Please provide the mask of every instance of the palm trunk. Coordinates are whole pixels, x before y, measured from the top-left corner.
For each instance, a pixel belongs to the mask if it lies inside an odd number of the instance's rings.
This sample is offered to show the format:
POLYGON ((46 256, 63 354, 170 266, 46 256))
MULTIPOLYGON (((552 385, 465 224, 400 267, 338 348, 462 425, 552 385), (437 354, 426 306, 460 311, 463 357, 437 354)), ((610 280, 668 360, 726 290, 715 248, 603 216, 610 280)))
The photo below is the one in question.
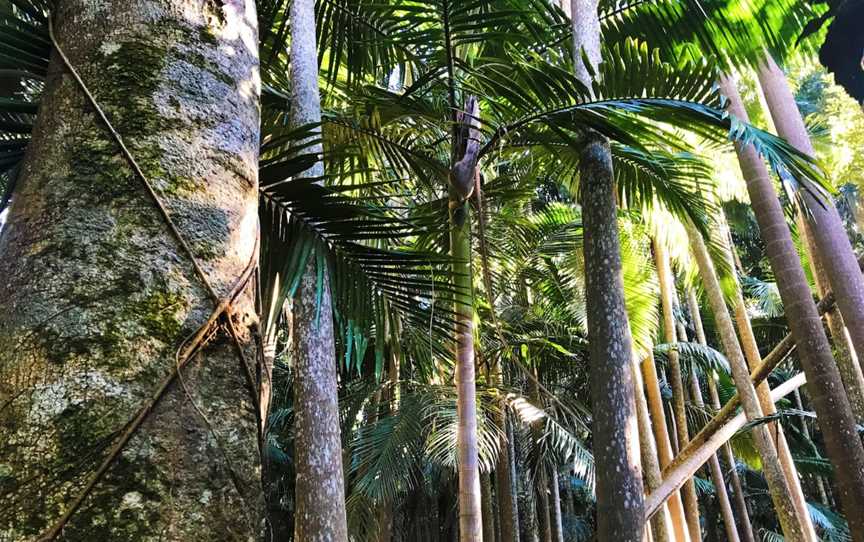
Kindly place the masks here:
POLYGON ((550 511, 552 531, 552 538, 553 542, 564 542, 563 524, 559 483, 558 476, 555 469, 550 469, 550 511))
MULTIPOLYGON (((807 209, 803 214, 807 223, 802 230, 821 297, 830 289, 837 297, 837 305, 840 314, 828 313, 828 321, 835 345, 841 353, 837 359, 841 377, 858 421, 864 420, 864 379, 858 359, 864 354, 864 280, 855 255, 835 206, 830 197, 817 200, 809 191, 804 190, 800 192, 807 209), (854 350, 847 349, 847 332, 854 350)), ((807 131, 786 78, 771 56, 766 54, 758 68, 758 76, 772 118, 779 134, 799 150, 810 156, 816 156, 807 131)))
MULTIPOLYGON (((55 51, 50 64, 38 116, 0 242, 0 455, 7 475, 0 487, 0 531, 7 540, 31 540, 66 510, 86 480, 99 480, 62 529, 65 540, 121 540, 142 538, 249 540, 259 535, 263 505, 258 447, 257 391, 250 388, 229 335, 217 332, 180 371, 183 387, 171 379, 181 341, 204 325, 216 305, 140 181, 55 51), (132 437, 123 445, 117 437, 129 427, 132 437), (140 414, 143 423, 126 426, 140 414), (117 442, 119 456, 107 452, 117 442)), ((252 1, 239 0, 225 7, 223 19, 211 20, 202 4, 168 0, 115 3, 68 0, 51 9, 57 41, 131 151, 186 239, 218 297, 239 290, 232 310, 241 348, 248 360, 255 359, 251 328, 256 317, 251 289, 240 279, 255 253, 259 124, 257 76, 257 20, 252 1)))
MULTIPOLYGON (((731 505, 719 461, 715 453, 709 461, 710 474, 715 487, 718 505, 726 533, 728 542, 738 542, 739 540, 731 505)), ((697 341, 703 345, 707 345, 707 341, 702 324, 701 316, 697 299, 694 291, 690 288, 687 292, 688 307, 694 324, 697 341)), ((696 405, 701 408, 704 404, 698 378, 695 373, 691 373, 692 394, 696 405)), ((709 380, 712 375, 708 375, 709 380)))
POLYGON ((496 542, 493 507, 492 500, 492 488, 491 475, 488 473, 483 473, 480 475, 481 485, 481 505, 483 528, 483 539, 487 542, 496 542))
MULTIPOLYGON (((729 470, 729 476, 731 483, 733 494, 733 502, 738 519, 737 523, 739 536, 742 542, 756 542, 756 540, 743 491, 743 486, 738 474, 736 461, 730 444, 726 441, 721 448, 722 455, 729 470)), ((722 407, 714 378, 708 378, 708 389, 713 408, 719 411, 722 407)))
MULTIPOLYGON (((688 225, 687 230, 692 250, 698 265, 700 274, 710 305, 715 317, 716 326, 732 370, 732 375, 741 398, 741 404, 749 422, 763 417, 763 412, 755 389, 728 310, 726 306, 721 287, 707 249, 701 235, 692 225, 688 225)), ((776 512, 786 539, 807 541, 812 540, 806 527, 806 520, 800 516, 791 493, 790 486, 780 465, 777 453, 768 430, 763 424, 752 429, 756 448, 762 459, 763 471, 776 512)))
MULTIPOLYGON (((630 371, 631 339, 623 292, 623 281, 617 221, 617 209, 609 141, 591 132, 580 156, 580 168, 588 329, 595 460, 597 471, 597 532, 599 539, 626 542, 641 542, 644 531, 642 502, 643 494, 632 376, 630 371)), ((581 51, 595 66, 600 60, 600 31, 597 0, 572 0, 574 52, 577 77, 587 88, 592 88, 588 68, 583 64, 581 51)))
MULTIPOLYGON (((780 292, 789 326, 799 351, 799 358, 808 378, 808 386, 823 434, 828 454, 836 470, 836 480, 842 504, 855 540, 864 540, 864 453, 847 397, 837 391, 843 389, 843 384, 831 354, 831 350, 788 229, 782 210, 764 164, 752 145, 737 145, 736 148, 752 204, 780 292)), ((731 112, 743 120, 747 118, 733 81, 725 79, 720 83, 730 102, 731 112)))
MULTIPOLYGON (((657 274, 660 287, 661 306, 663 317, 664 340, 671 345, 677 343, 677 327, 674 316, 673 303, 675 284, 669 260, 664 247, 654 239, 653 244, 657 274)), ((674 421, 678 445, 678 449, 684 448, 689 441, 686 416, 683 379, 677 350, 672 349, 669 353, 669 381, 672 388, 674 421)), ((686 482, 681 490, 689 533, 691 540, 698 541, 702 539, 700 525, 699 510, 694 481, 691 479, 686 482)))
MULTIPOLYGON (((651 351, 641 364, 649 410, 651 415, 652 425, 659 463, 661 470, 666 468, 672 461, 673 453, 663 405, 655 363, 651 351)), ((689 541, 690 537, 680 493, 676 490, 669 499, 667 504, 674 529, 675 539, 679 542, 689 541)))
MULTIPOLYGON (((514 488, 515 480, 512 476, 511 464, 512 460, 510 440, 505 408, 502 404, 501 413, 498 419, 498 424, 504 436, 499 444, 499 454, 496 466, 496 494, 498 509, 499 525, 501 540, 519 542, 518 515, 517 502, 514 488)), ((499 373, 499 382, 501 382, 499 373)))
MULTIPOLYGON (((312 542, 348 542, 339 416, 337 371, 331 297, 327 271, 318 269, 318 258, 310 257, 293 303, 293 331, 292 360, 294 364, 295 450, 296 475, 295 494, 295 539, 312 542), (319 270, 323 276, 322 285, 318 285, 319 270)), ((299 127, 321 121, 314 4, 314 0, 294 0, 290 6, 291 34, 290 58, 291 102, 291 127, 299 127)), ((320 177, 325 172, 320 162, 303 174, 312 177, 320 177)))
MULTIPOLYGON (((451 172, 450 203, 450 248, 453 259, 454 284, 456 291, 454 311, 456 344, 455 351, 458 432, 457 436, 459 491, 459 538, 461 542, 482 542, 482 511, 477 434, 476 393, 473 324, 473 290, 470 204, 461 198, 458 186, 474 186, 477 165, 475 124, 480 112, 475 98, 468 98, 464 113, 457 115, 461 140, 468 144, 463 155, 454 154, 454 166, 451 172)), ((459 141, 454 141, 454 149, 460 149, 459 141)))
MULTIPOLYGON (((864 281, 855 256, 836 208, 830 199, 816 199, 810 192, 801 190, 801 195, 809 212, 808 221, 810 225, 817 257, 825 271, 832 291, 837 295, 837 305, 857 351, 864 346, 864 281)), ((772 118, 780 136, 786 139, 800 151, 810 156, 816 156, 805 125, 785 76, 771 56, 766 54, 758 66, 758 77, 772 118)), ((864 355, 864 351, 858 351, 859 356, 864 355)))
MULTIPOLYGON (((638 362, 634 356, 633 367, 633 375, 635 386, 635 399, 639 429, 641 458, 646 485, 649 491, 653 491, 662 483, 661 474, 657 452, 653 437, 647 402, 643 390, 642 379, 638 362)), ((653 539, 657 542, 674 542, 674 530, 671 517, 668 511, 668 506, 664 504, 663 509, 651 519, 651 528, 653 539)))
MULTIPOLYGON (((771 423, 767 425, 771 438, 775 445, 778 457, 790 490, 790 494, 809 540, 817 540, 816 535, 808 509, 798 473, 782 428, 779 423, 771 423)), ((757 342, 751 326, 744 299, 736 276, 734 286, 734 294, 733 303, 736 322, 744 355, 751 371, 760 366, 762 361, 757 342)), ((767 416, 775 414, 776 409, 770 397, 770 390, 766 381, 755 387, 756 391, 763 413, 767 416)), ((731 234, 723 235, 720 241, 723 246, 728 265, 734 266, 734 246, 725 244, 726 239, 731 239, 731 234)), ((728 232, 728 226, 722 213, 718 218, 721 230, 728 232)))

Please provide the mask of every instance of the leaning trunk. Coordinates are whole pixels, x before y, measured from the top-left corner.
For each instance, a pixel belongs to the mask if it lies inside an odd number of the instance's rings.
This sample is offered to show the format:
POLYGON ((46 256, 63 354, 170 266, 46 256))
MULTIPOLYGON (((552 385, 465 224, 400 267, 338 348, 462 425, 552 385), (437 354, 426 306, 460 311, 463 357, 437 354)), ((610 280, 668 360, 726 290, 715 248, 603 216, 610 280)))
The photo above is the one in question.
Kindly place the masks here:
MULTIPOLYGON (((588 328, 595 459, 597 471, 597 532, 599 540, 614 540, 622 542, 640 542, 643 537, 643 496, 632 376, 630 371, 631 341, 628 319, 624 303, 623 284, 615 191, 610 148, 607 139, 591 131, 580 155, 580 183, 584 236, 585 284, 588 328)), ((597 0, 572 0, 574 52, 577 77, 588 89, 592 87, 588 66, 584 66, 582 52, 596 66, 600 60, 600 31, 597 0)))
MULTIPOLYGON (((687 225, 687 231, 693 253, 699 269, 699 273, 712 311, 719 336, 732 371, 732 376, 741 399, 742 408, 749 422, 763 417, 763 411, 755 389, 728 310, 726 306, 721 287, 705 243, 700 233, 691 225, 687 225)), ((779 459, 770 434, 765 425, 757 425, 752 430, 756 448, 762 460, 763 471, 776 512, 785 536, 789 540, 813 541, 806 527, 805 520, 799 515, 791 494, 790 486, 779 463, 779 459)))
MULTIPOLYGON (((864 381, 858 361, 864 354, 864 280, 855 255, 838 212, 830 197, 817 199, 810 191, 802 190, 800 194, 806 209, 804 214, 807 224, 803 231, 808 246, 821 296, 829 289, 836 295, 839 312, 843 319, 834 312, 828 313, 828 321, 835 343, 846 355, 838 355, 838 364, 854 412, 860 421, 864 416, 864 381), (845 352, 847 331, 855 352, 845 352)), ((772 118, 779 134, 799 150, 810 156, 815 155, 808 133, 786 78, 771 56, 766 54, 758 68, 758 77, 772 118)))
MULTIPOLYGON (((294 300, 292 360, 294 365, 295 449, 296 476, 295 493, 295 539, 313 542, 326 541, 347 542, 347 527, 339 418, 337 370, 331 299, 327 270, 318 268, 318 257, 309 258, 294 300)), ((292 90, 290 123, 293 128, 321 122, 315 27, 314 0, 293 0, 290 9, 291 27, 290 76, 292 90)), ((308 177, 321 177, 324 165, 320 162, 302 174, 308 177)))
POLYGON ((184 339, 203 327, 221 298, 234 297, 232 321, 247 361, 255 359, 251 329, 255 318, 251 289, 241 277, 253 261, 256 243, 258 130, 257 33, 254 2, 239 0, 224 7, 222 19, 211 18, 206 7, 178 0, 143 0, 131 3, 66 0, 52 12, 58 43, 132 153, 214 289, 210 294, 139 178, 56 52, 52 56, 38 117, 0 242, 0 454, 5 476, 0 488, 0 533, 8 540, 50 539, 62 529, 64 540, 222 539, 243 541, 259 537, 263 505, 258 448, 257 399, 229 336, 217 325, 188 363, 174 358, 184 339), (68 511, 67 522, 55 521, 68 511))
MULTIPOLYGON (((728 542, 739 542, 737 530, 732 512, 731 504, 718 458, 715 453, 709 461, 710 474, 714 485, 717 502, 723 522, 728 542)), ((698 343, 702 345, 707 345, 707 341, 702 324, 701 316, 697 299, 694 291, 690 288, 687 292, 687 299, 688 307, 694 326, 698 343)), ((694 372, 690 376, 692 391, 692 396, 697 407, 704 408, 704 403, 698 377, 694 372)), ((714 378, 710 373, 707 378, 714 378)))
MULTIPOLYGON (((855 540, 864 540, 864 450, 857 435, 856 424, 846 395, 837 391, 843 389, 843 384, 831 354, 831 350, 796 251, 781 207, 764 164, 752 145, 735 144, 752 205, 777 283, 786 313, 786 318, 799 352, 799 358, 807 376, 808 386, 823 434, 828 455, 835 467, 837 486, 842 504, 855 540)), ((733 81, 725 79, 720 83, 730 102, 731 112, 743 120, 747 117, 733 81)))

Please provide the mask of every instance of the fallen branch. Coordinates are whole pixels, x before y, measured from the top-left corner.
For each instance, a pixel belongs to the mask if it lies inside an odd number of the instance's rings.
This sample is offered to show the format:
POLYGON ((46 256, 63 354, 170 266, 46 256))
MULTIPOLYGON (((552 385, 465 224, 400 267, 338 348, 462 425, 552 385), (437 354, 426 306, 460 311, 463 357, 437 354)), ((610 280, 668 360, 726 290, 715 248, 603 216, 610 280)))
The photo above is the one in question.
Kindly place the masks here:
MULTIPOLYGON (((747 421, 743 411, 721 424, 708 435, 703 438, 701 444, 697 446, 687 446, 663 472, 663 481, 645 500, 645 518, 646 522, 660 509, 664 502, 690 478, 694 475, 699 468, 727 441, 738 431, 743 428, 747 421)), ((797 389, 806 383, 806 376, 802 372, 771 391, 771 399, 775 402, 797 389)), ((705 433, 707 426, 699 435, 705 433)))

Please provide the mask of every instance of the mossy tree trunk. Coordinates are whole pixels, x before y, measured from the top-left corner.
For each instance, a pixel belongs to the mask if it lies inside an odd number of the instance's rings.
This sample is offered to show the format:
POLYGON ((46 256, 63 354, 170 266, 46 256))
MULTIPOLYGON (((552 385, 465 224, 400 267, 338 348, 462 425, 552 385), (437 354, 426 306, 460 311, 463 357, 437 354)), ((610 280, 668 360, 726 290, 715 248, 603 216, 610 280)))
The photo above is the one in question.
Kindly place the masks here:
MULTIPOLYGON (((306 266, 293 302, 293 327, 292 361, 294 369, 295 451, 295 539, 307 542, 348 542, 338 400, 337 365, 335 357, 335 340, 332 315, 332 303, 327 269, 319 269, 319 259, 313 255, 306 266)), ((314 0, 292 0, 290 8, 291 30, 290 63, 290 78, 292 91, 290 125, 296 127, 319 123, 321 118, 315 26, 314 0)), ((323 163, 319 162, 302 175, 319 178, 324 172, 323 163)))
MULTIPOLYGON (((182 340, 203 325, 216 306, 185 254, 82 91, 54 52, 39 113, 0 244, 0 454, 3 476, 0 485, 0 539, 31 540, 56 520, 105 457, 113 441, 175 367, 175 354, 182 340)), ((217 295, 225 297, 253 258, 256 242, 259 99, 256 14, 252 0, 234 0, 222 3, 155 0, 104 2, 65 0, 52 13, 58 42, 132 152, 194 252, 217 295)), ((263 497, 261 488, 256 401, 230 339, 219 329, 181 372, 183 385, 175 379, 63 530, 62 540, 250 540, 262 536, 263 497)), ((255 359, 251 329, 255 321, 252 292, 247 286, 234 304, 234 323, 248 360, 255 359)))
MULTIPOLYGON (((828 454, 835 469, 838 492, 848 520, 854 540, 864 540, 864 453, 849 402, 843 390, 843 383, 831 353, 831 349, 788 229, 780 203, 764 164, 752 145, 737 144, 736 149, 754 212, 778 286, 791 333, 799 352, 799 358, 807 376, 808 389, 816 411, 828 454)), ((746 119, 746 112, 733 80, 725 78, 721 81, 721 89, 729 99, 731 113, 742 119, 746 119)))

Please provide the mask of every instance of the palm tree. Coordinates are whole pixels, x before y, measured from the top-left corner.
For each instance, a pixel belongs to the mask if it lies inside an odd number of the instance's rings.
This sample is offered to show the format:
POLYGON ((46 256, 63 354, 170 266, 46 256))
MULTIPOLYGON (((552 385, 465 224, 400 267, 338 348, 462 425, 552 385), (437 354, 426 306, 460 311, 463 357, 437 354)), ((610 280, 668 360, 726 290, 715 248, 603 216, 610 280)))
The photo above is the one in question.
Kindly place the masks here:
MULTIPOLYGON (((335 343, 330 286, 327 273, 317 268, 323 263, 321 257, 310 257, 304 267, 292 307, 293 336, 292 359, 296 375, 294 379, 296 485, 295 540, 347 542, 348 538, 339 418, 335 343)), ((321 124, 321 112, 318 82, 318 58, 316 45, 314 0, 291 0, 289 15, 291 23, 290 60, 290 77, 291 99, 289 128, 299 129, 305 126, 321 124)), ((323 162, 318 162, 295 178, 322 179, 324 171, 323 162)), ((320 143, 308 151, 320 152, 320 143)))
MULTIPOLYGON (((736 148, 750 197, 777 281, 789 325, 800 353, 800 358, 808 376, 809 389, 820 420, 827 450, 837 471, 836 483, 850 521, 850 529, 855 537, 864 538, 864 509, 856 513, 857 507, 864 506, 864 495, 855 496, 864 491, 864 450, 859 439, 848 436, 856 434, 854 418, 845 394, 838 394, 836 390, 842 389, 842 382, 832 357, 829 345, 793 244, 780 205, 763 164, 758 158, 752 146, 738 144, 736 148)), ((731 112, 740 118, 747 118, 733 81, 727 78, 720 82, 724 92, 729 99, 731 112)))

